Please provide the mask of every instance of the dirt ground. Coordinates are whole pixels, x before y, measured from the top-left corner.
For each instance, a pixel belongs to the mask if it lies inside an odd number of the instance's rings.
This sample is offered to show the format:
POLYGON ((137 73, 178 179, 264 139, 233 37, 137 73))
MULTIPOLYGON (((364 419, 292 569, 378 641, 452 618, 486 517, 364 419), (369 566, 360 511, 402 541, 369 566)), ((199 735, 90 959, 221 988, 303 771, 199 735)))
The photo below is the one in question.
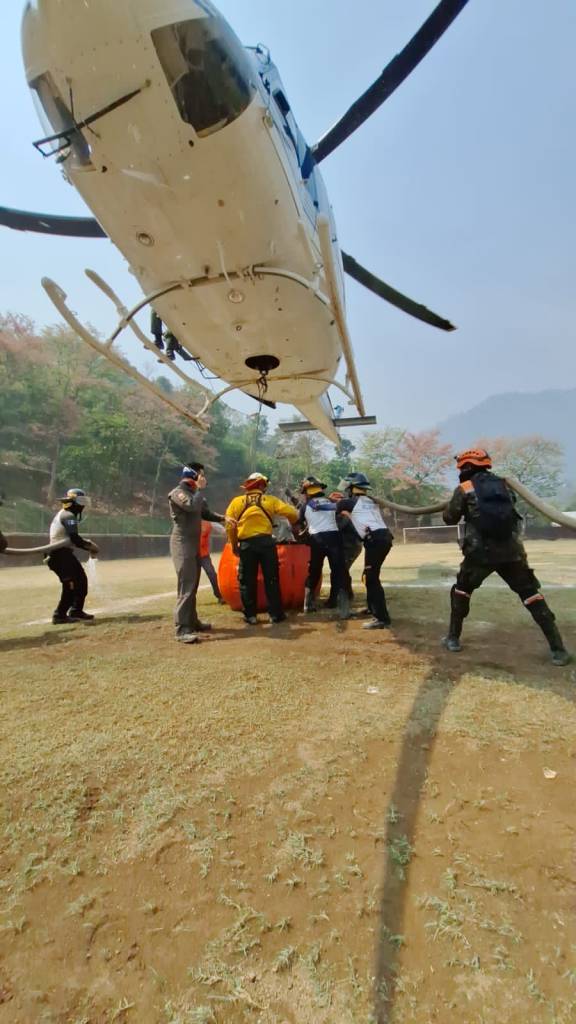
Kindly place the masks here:
MULTIPOLYGON (((489 584, 475 597, 462 654, 452 657, 439 647, 458 550, 451 545, 399 545, 384 568, 394 626, 390 632, 364 633, 361 618, 340 624, 325 612, 247 631, 238 615, 216 605, 209 589, 200 591, 201 614, 214 623, 213 637, 195 648, 176 645, 171 625, 173 570, 168 560, 100 564, 89 604, 99 612, 95 625, 50 626, 58 583, 44 567, 0 569, 0 772, 2 807, 0 854, 0 1024, 464 1024, 567 1024, 576 1020, 575 668, 553 669, 539 632, 513 594, 489 584)), ((530 555, 570 647, 576 649, 576 540, 529 544, 530 555)))

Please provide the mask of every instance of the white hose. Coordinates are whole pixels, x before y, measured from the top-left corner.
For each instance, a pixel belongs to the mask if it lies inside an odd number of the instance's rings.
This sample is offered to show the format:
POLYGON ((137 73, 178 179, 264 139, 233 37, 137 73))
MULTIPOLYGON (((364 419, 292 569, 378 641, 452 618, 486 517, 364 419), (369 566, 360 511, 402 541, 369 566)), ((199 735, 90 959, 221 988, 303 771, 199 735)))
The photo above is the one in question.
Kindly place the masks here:
POLYGON ((412 515, 424 515, 437 513, 443 511, 447 506, 449 500, 443 500, 431 505, 419 507, 402 505, 383 498, 373 496, 374 503, 383 508, 401 513, 412 515))
POLYGON ((552 521, 573 531, 576 531, 576 519, 567 515, 550 504, 541 499, 534 494, 519 481, 513 477, 506 477, 506 482, 520 497, 544 516, 552 521))
POLYGON ((34 554, 50 553, 70 545, 67 539, 42 546, 30 548, 7 548, 0 554, 11 556, 22 556, 34 554))
MULTIPOLYGON (((506 483, 528 504, 549 520, 567 528, 572 531, 576 531, 576 519, 566 514, 538 497, 514 477, 505 477, 506 483)), ((442 501, 435 504, 421 507, 401 505, 386 499, 373 496, 373 499, 377 505, 383 508, 410 515, 424 515, 437 513, 443 511, 448 505, 448 500, 442 501)))

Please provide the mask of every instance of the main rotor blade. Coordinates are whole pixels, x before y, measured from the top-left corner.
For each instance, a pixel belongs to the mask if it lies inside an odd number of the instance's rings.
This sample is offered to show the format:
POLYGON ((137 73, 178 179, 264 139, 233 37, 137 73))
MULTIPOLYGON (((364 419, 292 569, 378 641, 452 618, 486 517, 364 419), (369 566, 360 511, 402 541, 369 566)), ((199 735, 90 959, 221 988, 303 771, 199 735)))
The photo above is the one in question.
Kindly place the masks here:
POLYGON ((312 150, 316 163, 322 161, 342 143, 376 111, 411 73, 438 41, 465 6, 468 0, 442 0, 403 50, 392 59, 375 82, 366 91, 348 110, 344 115, 319 141, 312 150))
POLYGON ((451 331, 457 329, 452 323, 436 314, 423 305, 416 302, 384 282, 358 263, 355 259, 342 251, 343 266, 346 273, 376 295, 408 314, 430 325, 445 331, 451 331))
POLYGON ((17 230, 61 236, 84 238, 106 238, 106 234, 99 224, 94 218, 51 215, 0 207, 0 225, 17 230))

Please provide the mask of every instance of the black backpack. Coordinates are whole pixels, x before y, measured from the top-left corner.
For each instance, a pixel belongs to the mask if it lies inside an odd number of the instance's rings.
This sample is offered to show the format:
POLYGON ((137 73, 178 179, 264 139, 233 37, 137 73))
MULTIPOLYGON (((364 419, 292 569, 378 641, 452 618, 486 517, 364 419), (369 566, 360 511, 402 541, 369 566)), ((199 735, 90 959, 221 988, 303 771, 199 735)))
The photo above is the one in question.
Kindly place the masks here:
POLYGON ((515 530, 519 517, 515 510, 514 503, 504 480, 490 473, 479 473, 474 476, 473 485, 478 507, 478 516, 475 521, 481 535, 489 540, 504 541, 510 539, 515 530))

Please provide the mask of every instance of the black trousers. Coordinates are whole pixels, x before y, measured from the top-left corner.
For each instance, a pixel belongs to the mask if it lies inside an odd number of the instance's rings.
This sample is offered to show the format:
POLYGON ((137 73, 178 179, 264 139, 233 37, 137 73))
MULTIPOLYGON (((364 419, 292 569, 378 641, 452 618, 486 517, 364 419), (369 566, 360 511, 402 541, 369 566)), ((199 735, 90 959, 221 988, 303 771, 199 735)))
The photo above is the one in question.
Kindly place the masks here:
MULTIPOLYGON (((348 537, 345 531, 342 531, 342 536, 344 555, 344 588, 352 602, 354 595, 350 571, 351 567, 359 556, 363 548, 363 544, 356 534, 356 539, 348 537)), ((331 581, 330 593, 327 604, 336 607, 337 597, 337 592, 334 588, 331 581)))
POLYGON ((310 536, 310 559, 307 578, 305 585, 307 589, 315 590, 320 580, 325 558, 329 561, 331 579, 330 598, 337 598, 339 591, 343 589, 347 592, 352 588, 349 573, 346 568, 343 543, 340 531, 331 531, 310 536))
POLYGON ((65 548, 52 552, 48 557, 45 564, 57 575, 62 585, 62 589, 60 601, 54 612, 59 615, 66 615, 70 610, 79 611, 83 610, 88 590, 88 581, 85 571, 71 549, 65 548))
POLYGON ((238 575, 240 592, 245 618, 251 618, 257 615, 257 587, 258 569, 261 567, 268 606, 268 612, 272 618, 280 618, 284 615, 280 589, 278 561, 276 547, 271 535, 259 535, 239 542, 239 570, 238 575))
POLYGON ((456 591, 469 596, 495 571, 507 585, 524 601, 538 593, 540 585, 538 580, 526 560, 514 561, 496 564, 484 564, 476 561, 466 555, 460 566, 456 582, 456 591))
POLYGON ((378 621, 389 623, 390 621, 384 590, 380 581, 380 573, 381 567, 391 549, 393 542, 392 534, 387 530, 378 530, 368 535, 364 541, 365 555, 364 578, 367 594, 367 604, 371 613, 378 621))
POLYGON ((539 591, 540 583, 525 558, 520 560, 496 564, 476 562, 471 556, 465 556, 458 573, 457 580, 451 591, 451 614, 449 635, 458 639, 461 635, 463 623, 469 613, 472 593, 495 571, 516 595, 517 594, 546 637, 552 650, 564 650, 562 638, 555 623, 554 614, 539 591))

